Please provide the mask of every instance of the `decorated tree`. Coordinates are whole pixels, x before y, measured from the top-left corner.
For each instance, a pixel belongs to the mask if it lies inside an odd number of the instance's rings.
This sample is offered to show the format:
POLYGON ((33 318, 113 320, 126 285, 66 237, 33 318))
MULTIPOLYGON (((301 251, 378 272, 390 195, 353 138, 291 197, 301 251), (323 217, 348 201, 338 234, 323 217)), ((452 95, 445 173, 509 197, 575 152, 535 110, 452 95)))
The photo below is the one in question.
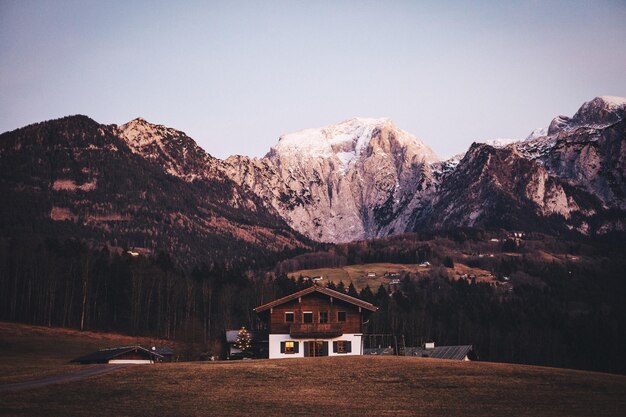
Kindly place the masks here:
POLYGON ((252 345, 251 336, 247 329, 243 326, 239 331, 237 338, 235 342, 235 347, 240 350, 245 354, 250 353, 252 345))

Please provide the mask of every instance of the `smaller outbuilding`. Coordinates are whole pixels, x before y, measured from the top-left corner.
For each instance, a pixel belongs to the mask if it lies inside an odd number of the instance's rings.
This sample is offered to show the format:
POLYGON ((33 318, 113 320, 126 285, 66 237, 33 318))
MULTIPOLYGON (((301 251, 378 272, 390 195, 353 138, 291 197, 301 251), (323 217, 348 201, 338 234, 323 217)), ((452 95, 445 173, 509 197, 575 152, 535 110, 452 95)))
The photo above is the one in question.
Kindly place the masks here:
POLYGON ((405 354, 408 356, 413 356, 437 359, 459 360, 468 361, 477 359, 473 351, 473 345, 445 346, 437 346, 432 342, 427 342, 424 347, 416 348, 406 348, 405 354))
POLYGON ((88 364, 149 364, 163 361, 164 356, 152 350, 147 349, 140 346, 129 346, 127 347, 123 347, 104 349, 98 351, 72 360, 73 363, 88 364))
POLYGON ((162 362, 173 362, 178 360, 175 351, 168 347, 153 347, 151 350, 157 354, 162 356, 162 362))

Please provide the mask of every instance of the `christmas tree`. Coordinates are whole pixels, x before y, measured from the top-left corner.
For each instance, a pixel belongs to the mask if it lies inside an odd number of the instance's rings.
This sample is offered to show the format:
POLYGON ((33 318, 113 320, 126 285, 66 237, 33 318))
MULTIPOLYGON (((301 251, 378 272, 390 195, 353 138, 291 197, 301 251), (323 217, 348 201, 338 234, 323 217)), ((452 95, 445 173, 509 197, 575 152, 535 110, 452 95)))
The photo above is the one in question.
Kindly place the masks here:
POLYGON ((252 346, 250 333, 246 329, 244 326, 239 331, 237 338, 235 342, 235 347, 240 350, 245 354, 250 352, 252 346))

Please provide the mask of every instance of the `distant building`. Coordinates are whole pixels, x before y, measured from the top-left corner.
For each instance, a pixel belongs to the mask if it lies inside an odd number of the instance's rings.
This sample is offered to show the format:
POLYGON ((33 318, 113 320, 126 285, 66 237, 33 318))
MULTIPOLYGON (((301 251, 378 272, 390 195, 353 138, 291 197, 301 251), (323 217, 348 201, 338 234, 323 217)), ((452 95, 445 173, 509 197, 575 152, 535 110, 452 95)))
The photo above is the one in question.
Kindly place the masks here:
POLYGON ((176 355, 175 351, 168 347, 152 347, 152 351, 162 356, 162 362, 172 362, 176 359, 175 355, 176 355))
POLYGON ((363 324, 378 307, 340 292, 316 285, 305 289, 253 309, 267 325, 269 332, 269 358, 284 358, 353 355, 362 355, 363 324))
POLYGON ((163 361, 164 356, 151 350, 138 346, 127 346, 129 347, 124 347, 105 349, 74 359, 71 362, 83 364, 149 364, 163 361))
POLYGON ((415 348, 411 348, 409 347, 405 348, 405 356, 414 356, 426 358, 471 361, 476 359, 476 354, 474 354, 472 345, 446 346, 435 346, 435 342, 427 342, 423 347, 415 348))

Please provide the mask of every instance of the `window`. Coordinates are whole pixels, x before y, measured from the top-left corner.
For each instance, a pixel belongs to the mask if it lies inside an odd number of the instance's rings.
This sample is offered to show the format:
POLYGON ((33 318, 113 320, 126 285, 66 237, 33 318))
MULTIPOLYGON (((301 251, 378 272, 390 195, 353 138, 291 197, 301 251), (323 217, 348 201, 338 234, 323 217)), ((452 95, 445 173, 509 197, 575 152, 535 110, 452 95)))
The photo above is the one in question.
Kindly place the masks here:
POLYGON ((319 315, 319 323, 328 323, 328 312, 320 312, 319 315))
POLYGON ((294 354, 299 352, 299 342, 295 341, 284 341, 280 343, 281 347, 280 352, 286 354, 294 354))
POLYGON ((294 321, 294 312, 285 312, 285 322, 288 323, 293 323, 294 321))
POLYGON ((341 322, 345 322, 346 320, 346 312, 344 311, 340 311, 336 314, 338 314, 338 321, 341 322))
POLYGON ((351 341, 341 340, 337 341, 333 341, 333 350, 335 353, 342 354, 350 353, 351 351, 351 341))
POLYGON ((304 312, 303 315, 303 322, 306 323, 313 323, 313 312, 304 312))

